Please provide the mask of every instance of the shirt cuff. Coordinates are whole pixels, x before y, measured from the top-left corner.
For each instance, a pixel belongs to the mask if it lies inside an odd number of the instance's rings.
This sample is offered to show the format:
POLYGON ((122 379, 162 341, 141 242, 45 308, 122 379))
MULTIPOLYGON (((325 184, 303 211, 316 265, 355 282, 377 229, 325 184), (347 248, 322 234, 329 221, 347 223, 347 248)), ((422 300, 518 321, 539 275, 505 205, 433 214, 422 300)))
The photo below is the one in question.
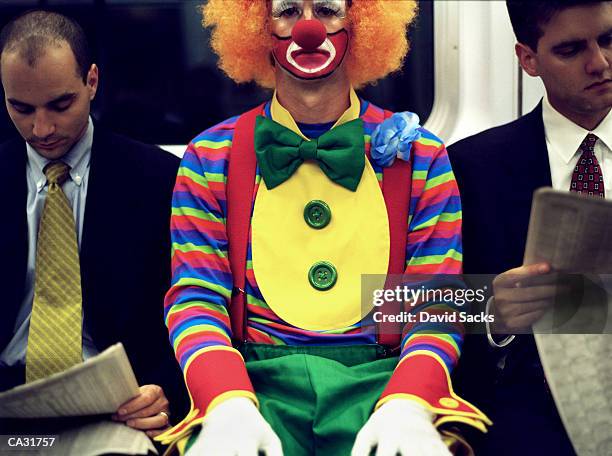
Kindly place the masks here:
MULTIPOLYGON (((502 340, 500 342, 496 342, 493 337, 491 330, 490 323, 488 317, 485 320, 487 338, 490 346, 494 348, 501 348, 505 347, 511 343, 515 339, 515 335, 511 335, 507 336, 502 340)), ((485 312, 487 316, 491 315, 491 308, 494 303, 494 296, 491 296, 488 300, 486 304, 485 312)))
POLYGON ((435 353, 424 350, 417 350, 406 355, 399 363, 375 407, 377 409, 387 402, 393 399, 407 399, 421 404, 436 416, 434 423, 435 427, 444 422, 464 422, 486 433, 486 425, 492 424, 488 417, 474 406, 455 394, 453 390, 449 372, 443 360, 435 353))
POLYGON ((191 402, 190 413, 180 422, 154 439, 171 448, 183 446, 195 428, 202 424, 207 414, 215 407, 224 401, 234 397, 245 397, 253 401, 255 405, 259 405, 251 383, 241 354, 235 348, 223 346, 204 347, 195 353, 187 363, 184 369, 184 376, 191 402))

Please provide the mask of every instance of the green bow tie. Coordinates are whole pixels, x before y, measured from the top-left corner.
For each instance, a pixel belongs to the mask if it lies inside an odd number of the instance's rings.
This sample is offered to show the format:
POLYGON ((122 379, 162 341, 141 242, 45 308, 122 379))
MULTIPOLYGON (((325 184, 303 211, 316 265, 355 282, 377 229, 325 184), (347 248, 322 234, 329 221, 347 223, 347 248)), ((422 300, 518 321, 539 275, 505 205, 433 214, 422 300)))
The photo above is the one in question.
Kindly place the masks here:
POLYGON ((317 139, 307 141, 289 129, 270 119, 259 115, 256 120, 255 137, 255 150, 261 175, 268 189, 272 189, 289 179, 301 164, 306 160, 316 160, 324 173, 333 181, 350 190, 355 191, 360 181, 365 164, 365 149, 363 123, 362 119, 356 119, 329 130, 317 139))

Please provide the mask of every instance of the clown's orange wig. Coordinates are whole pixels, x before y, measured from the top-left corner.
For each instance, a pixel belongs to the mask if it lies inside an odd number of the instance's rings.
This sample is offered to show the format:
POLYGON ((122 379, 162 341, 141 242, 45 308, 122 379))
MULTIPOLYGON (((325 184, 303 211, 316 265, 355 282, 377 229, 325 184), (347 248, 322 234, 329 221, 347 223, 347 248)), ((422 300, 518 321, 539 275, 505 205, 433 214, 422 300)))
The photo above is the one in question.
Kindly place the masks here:
MULTIPOLYGON (((272 41, 268 26, 268 0, 210 0, 203 8, 203 24, 212 28, 212 47, 219 56, 219 66, 228 76, 238 83, 255 81, 263 87, 274 88, 274 72, 270 54, 272 47, 272 41)), ((348 17, 353 36, 346 62, 348 75, 353 85, 359 87, 382 78, 401 67, 409 46, 406 36, 407 27, 416 16, 417 6, 415 0, 352 0, 348 12, 348 17)))

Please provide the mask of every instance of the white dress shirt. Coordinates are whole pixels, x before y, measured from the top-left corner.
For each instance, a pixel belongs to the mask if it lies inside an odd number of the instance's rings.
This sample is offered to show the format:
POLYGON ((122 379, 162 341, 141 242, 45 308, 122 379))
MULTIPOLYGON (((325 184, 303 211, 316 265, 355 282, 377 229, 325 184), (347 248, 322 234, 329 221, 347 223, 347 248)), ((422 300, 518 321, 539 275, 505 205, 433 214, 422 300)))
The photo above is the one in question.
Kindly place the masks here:
POLYGON ((553 108, 546 97, 543 101, 542 112, 553 188, 557 190, 569 190, 574 169, 581 155, 578 148, 589 132, 595 134, 599 139, 595 144, 594 152, 602 171, 606 199, 612 199, 612 109, 608 114, 594 130, 590 131, 581 127, 565 117, 553 108))

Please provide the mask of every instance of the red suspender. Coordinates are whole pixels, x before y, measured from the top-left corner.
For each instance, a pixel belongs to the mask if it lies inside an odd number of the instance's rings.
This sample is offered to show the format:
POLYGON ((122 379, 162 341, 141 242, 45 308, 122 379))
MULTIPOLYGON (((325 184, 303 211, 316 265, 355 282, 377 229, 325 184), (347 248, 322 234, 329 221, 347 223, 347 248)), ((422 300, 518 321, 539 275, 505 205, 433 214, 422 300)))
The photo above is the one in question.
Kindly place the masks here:
POLYGON ((229 165, 226 190, 227 208, 226 226, 227 230, 230 268, 232 272, 233 284, 232 296, 229 311, 234 342, 236 344, 243 343, 247 339, 246 326, 246 268, 248 239, 256 172, 256 157, 254 151, 254 133, 256 118, 263 110, 263 104, 240 116, 235 127, 231 150, 229 157, 229 165))
MULTIPOLYGON (((404 274, 406 259, 406 249, 408 229, 409 208, 411 197, 412 171, 412 154, 410 161, 396 159, 392 165, 383 169, 383 194, 388 214, 390 237, 390 251, 389 264, 387 273, 399 275, 404 274)), ((394 349, 400 346, 401 340, 401 324, 385 321, 378 323, 377 340, 379 344, 394 349)), ((385 303, 385 315, 398 314, 399 309, 391 309, 396 303, 385 303)), ((393 287, 397 284, 388 279, 386 287, 393 287)), ((385 110, 385 118, 391 117, 392 113, 385 110)))
MULTIPOLYGON (((246 262, 248 239, 255 181, 256 161, 254 150, 254 128, 257 115, 262 114, 263 104, 240 116, 235 127, 230 156, 226 188, 227 194, 227 212, 226 223, 229 246, 229 260, 233 278, 233 292, 229 311, 233 335, 234 343, 243 343, 247 339, 246 320, 247 316, 246 291, 246 262)), ((383 194, 387 208, 390 232, 390 254, 388 274, 403 274, 405 267, 405 259, 410 197, 411 193, 411 163, 396 159, 393 165, 383 170, 383 194)), ((378 343, 394 348, 400 345, 400 325, 388 323, 379 323, 378 343)), ((385 111, 385 118, 393 114, 385 111)))

